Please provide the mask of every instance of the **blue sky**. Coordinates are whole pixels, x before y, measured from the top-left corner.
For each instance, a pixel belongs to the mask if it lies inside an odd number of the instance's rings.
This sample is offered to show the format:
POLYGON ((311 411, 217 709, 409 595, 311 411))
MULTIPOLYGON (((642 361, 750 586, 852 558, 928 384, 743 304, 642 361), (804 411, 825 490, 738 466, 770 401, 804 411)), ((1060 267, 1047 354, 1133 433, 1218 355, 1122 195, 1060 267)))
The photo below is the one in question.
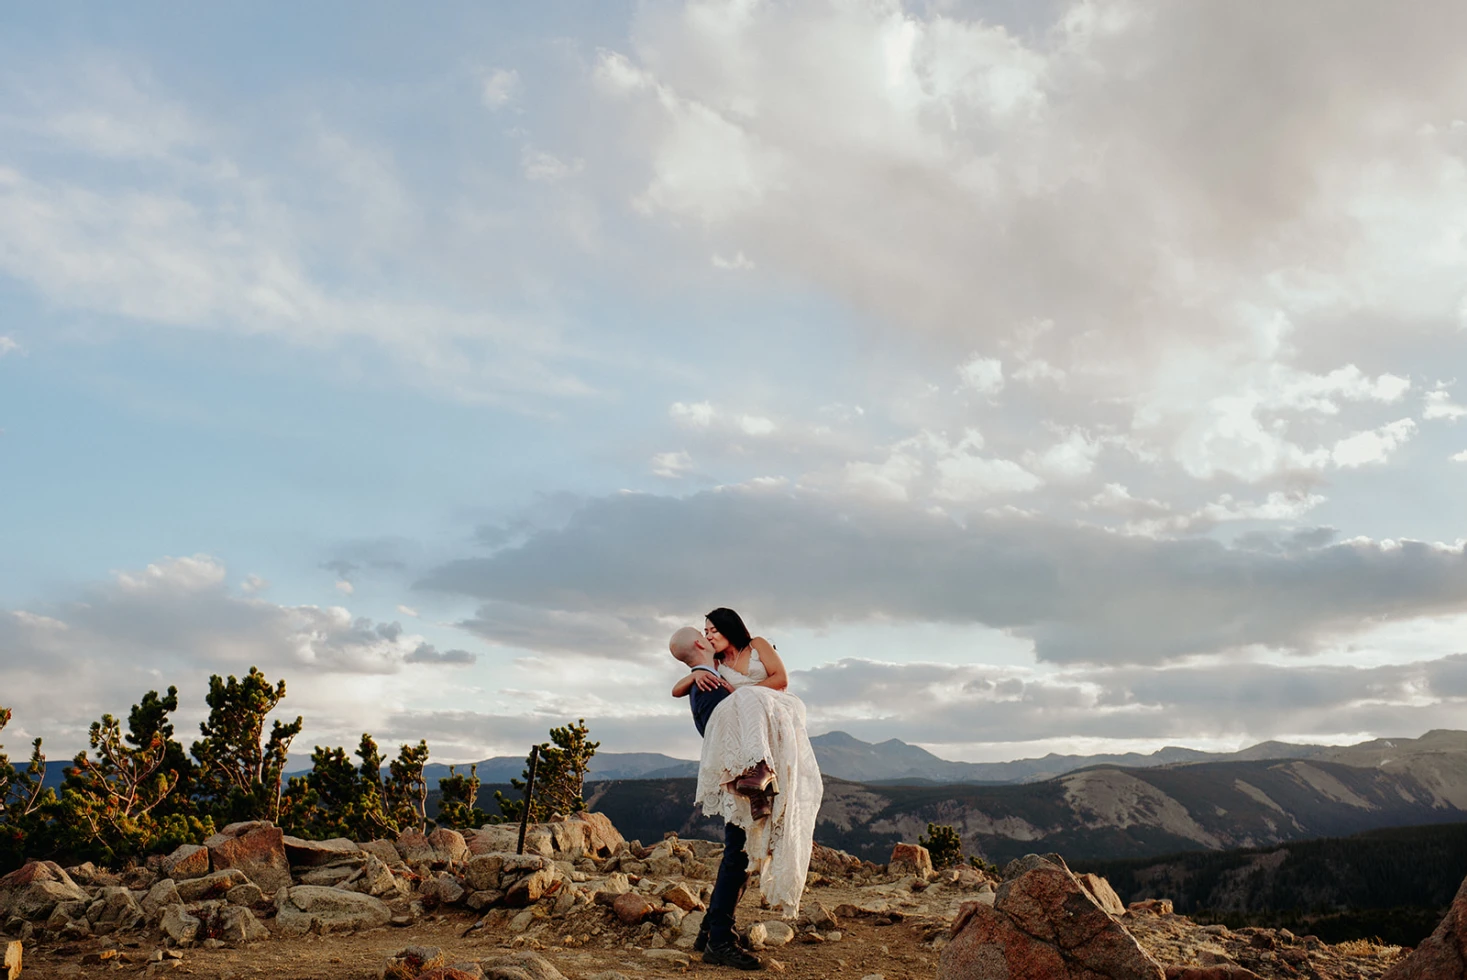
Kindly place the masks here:
POLYGON ((919 742, 950 758, 999 759, 1053 750, 1239 745, 1275 736, 1337 741, 1457 725, 1463 701, 1467 442, 1467 100, 1446 2, 1401 15, 1306 2, 1284 17, 1220 2, 1160 10, 1119 0, 1039 3, 731 2, 397 6, 14 8, 0 21, 0 673, 13 741, 39 733, 63 753, 80 747, 89 720, 175 682, 196 721, 207 674, 261 667, 287 681, 311 743, 427 738, 445 762, 518 752, 551 725, 584 715, 608 750, 696 752, 661 644, 713 605, 733 605, 786 652, 815 729, 919 742))

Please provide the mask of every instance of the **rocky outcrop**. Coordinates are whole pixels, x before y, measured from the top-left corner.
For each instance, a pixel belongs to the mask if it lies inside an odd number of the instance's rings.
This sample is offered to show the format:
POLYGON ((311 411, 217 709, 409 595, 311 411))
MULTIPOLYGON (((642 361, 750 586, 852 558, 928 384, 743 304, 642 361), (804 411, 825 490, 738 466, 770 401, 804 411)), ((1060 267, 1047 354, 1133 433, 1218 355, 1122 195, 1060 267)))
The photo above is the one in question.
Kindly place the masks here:
POLYGON ((32 861, 0 879, 0 916, 10 916, 33 921, 46 919, 61 902, 88 902, 90 897, 59 865, 50 861, 32 861))
POLYGON ((1013 980, 1089 980, 1097 975, 1115 980, 1164 980, 1163 969, 1064 867, 1042 862, 1000 886, 993 907, 980 902, 965 903, 951 929, 952 938, 941 954, 938 980, 973 980, 1000 976, 1013 980))
POLYGON ((1382 980, 1464 980, 1467 976, 1467 879, 1464 879, 1445 916, 1434 932, 1419 945, 1415 951, 1394 966, 1382 980))
POLYGON ((279 889, 291 885, 290 865, 285 851, 283 831, 268 822, 261 821, 228 825, 224 830, 205 841, 212 868, 216 871, 227 869, 236 869, 242 872, 267 895, 272 895, 279 889))
POLYGON ((355 931, 387 925, 393 916, 390 908, 381 900, 368 895, 322 886, 301 885, 290 888, 276 899, 276 933, 285 936, 355 931))

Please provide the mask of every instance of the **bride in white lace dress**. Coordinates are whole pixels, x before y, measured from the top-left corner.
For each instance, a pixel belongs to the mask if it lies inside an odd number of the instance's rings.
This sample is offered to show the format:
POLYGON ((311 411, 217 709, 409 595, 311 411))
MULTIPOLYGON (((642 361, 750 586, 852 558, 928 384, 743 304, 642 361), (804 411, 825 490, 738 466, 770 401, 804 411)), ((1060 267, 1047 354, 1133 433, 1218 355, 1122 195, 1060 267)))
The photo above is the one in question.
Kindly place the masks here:
MULTIPOLYGON (((736 636, 730 640, 710 618, 704 631, 720 659, 719 677, 735 691, 712 715, 706 727, 696 800, 706 815, 720 817, 745 829, 751 870, 759 872, 761 892, 767 904, 789 918, 797 914, 808 871, 815 823, 823 794, 821 775, 807 734, 805 705, 799 698, 786 692, 787 674, 777 652, 762 638, 750 637, 735 613, 722 627, 736 636), (751 771, 761 772, 761 762, 772 775, 773 806, 762 808, 767 815, 751 806, 751 796, 734 787, 743 777, 746 786, 751 771)), ((699 671, 688 681, 706 687, 720 682, 710 674, 699 671)))

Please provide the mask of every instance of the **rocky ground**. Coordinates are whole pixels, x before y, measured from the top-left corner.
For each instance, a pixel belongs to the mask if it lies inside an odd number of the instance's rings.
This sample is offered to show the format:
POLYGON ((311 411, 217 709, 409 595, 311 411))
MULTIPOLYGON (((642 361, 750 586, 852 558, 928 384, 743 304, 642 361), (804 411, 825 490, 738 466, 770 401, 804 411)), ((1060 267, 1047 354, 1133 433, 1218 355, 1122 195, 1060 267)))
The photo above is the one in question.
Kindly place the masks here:
MULTIPOLYGON (((0 947, 15 961, 10 978, 170 973, 221 978, 374 978, 438 980, 593 980, 735 972, 705 965, 691 949, 721 852, 718 842, 666 840, 647 847, 623 839, 603 816, 588 814, 533 827, 525 855, 515 855, 512 829, 402 834, 395 842, 298 841, 265 824, 236 825, 207 842, 121 873, 36 862, 0 880, 0 947)), ((800 920, 784 923, 760 908, 755 886, 746 893, 738 917, 769 971, 804 980, 1009 977, 1205 980, 1377 978, 1404 959, 1404 950, 1361 943, 1332 946, 1285 931, 1199 926, 1157 901, 1124 908, 1104 880, 1070 873, 1056 855, 1015 861, 1000 878, 967 868, 933 874, 922 849, 902 844, 885 867, 817 846, 800 920)))

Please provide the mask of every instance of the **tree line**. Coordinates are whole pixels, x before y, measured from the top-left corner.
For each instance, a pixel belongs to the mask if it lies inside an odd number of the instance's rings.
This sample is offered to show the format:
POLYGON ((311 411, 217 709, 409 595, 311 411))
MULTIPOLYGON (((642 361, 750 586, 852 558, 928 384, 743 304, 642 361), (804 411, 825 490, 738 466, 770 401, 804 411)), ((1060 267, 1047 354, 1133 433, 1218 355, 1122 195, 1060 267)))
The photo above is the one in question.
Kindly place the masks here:
MULTIPOLYGON (((309 772, 286 776, 289 747, 303 729, 303 717, 287 722, 269 717, 286 697, 286 681, 271 682, 254 666, 244 678, 211 676, 205 700, 209 710, 198 737, 186 751, 170 718, 179 706, 177 688, 146 692, 124 721, 106 713, 89 727, 88 748, 75 756, 58 788, 45 785, 47 762, 40 737, 34 740, 27 763, 15 766, 0 746, 0 873, 18 866, 28 858, 48 857, 65 862, 89 860, 113 866, 186 843, 199 843, 230 822, 268 819, 293 835, 310 839, 338 837, 366 840, 437 826, 460 828, 521 819, 524 798, 496 792, 497 814, 479 809, 477 766, 461 774, 453 765, 439 783, 441 799, 436 819, 427 817, 427 741, 401 745, 395 757, 387 758, 371 735, 364 733, 352 756, 342 747, 314 747, 309 772)), ((530 819, 584 810, 583 785, 588 765, 597 748, 583 720, 550 730, 550 741, 540 744, 530 819)), ((0 706, 0 732, 10 722, 13 710, 0 706)), ((514 789, 523 793, 525 780, 513 780, 514 789)))

